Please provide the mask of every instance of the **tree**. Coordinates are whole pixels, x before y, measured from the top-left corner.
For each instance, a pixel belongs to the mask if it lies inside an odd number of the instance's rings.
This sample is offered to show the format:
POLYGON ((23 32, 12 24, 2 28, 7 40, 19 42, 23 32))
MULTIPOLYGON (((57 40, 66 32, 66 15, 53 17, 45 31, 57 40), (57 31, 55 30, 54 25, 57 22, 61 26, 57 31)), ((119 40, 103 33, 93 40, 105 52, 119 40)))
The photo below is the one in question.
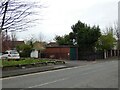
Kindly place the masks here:
POLYGON ((95 60, 95 47, 96 43, 98 40, 98 39, 101 35, 100 29, 99 26, 95 26, 95 25, 92 27, 88 26, 87 24, 83 23, 80 21, 79 20, 76 24, 71 27, 73 31, 72 33, 71 31, 71 38, 73 42, 73 46, 74 45, 78 46, 78 56, 79 56, 78 58, 80 59, 95 60))
POLYGON ((94 51, 95 45, 96 42, 101 35, 100 29, 99 26, 95 26, 91 27, 86 24, 81 22, 82 21, 78 21, 76 24, 71 27, 73 31, 73 36, 75 41, 79 47, 79 50, 81 50, 94 51))
POLYGON ((112 27, 117 38, 118 39, 120 39, 120 31, 118 26, 118 22, 115 22, 113 27, 112 27))
POLYGON ((35 18, 31 18, 31 16, 36 14, 35 10, 33 9, 36 8, 41 8, 42 6, 37 3, 33 2, 28 1, 30 2, 28 2, 24 0, 1 0, 0 3, 0 25, 1 23, 0 27, 0 29, 1 27, 0 32, 5 30, 12 31, 20 31, 24 30, 28 27, 30 26, 28 25, 26 25, 36 20, 35 18))
POLYGON ((17 41, 17 39, 16 32, 11 32, 11 41, 17 41))
POLYGON ((15 47, 15 41, 17 41, 17 37, 15 32, 11 32, 11 40, 13 50, 15 47))
POLYGON ((72 45, 72 42, 70 40, 70 36, 69 35, 66 35, 62 36, 57 36, 55 37, 55 41, 60 45, 72 45))
POLYGON ((18 45, 16 48, 18 52, 19 52, 21 57, 30 57, 30 54, 32 50, 32 47, 30 45, 26 44, 20 44, 22 45, 18 45))
POLYGON ((1 41, 2 43, 1 43, 2 47, 1 47, 1 51, 3 52, 4 50, 9 49, 11 47, 11 39, 9 35, 6 34, 6 32, 2 32, 2 40, 1 41), (2 50, 3 50, 3 51, 2 50))
POLYGON ((37 3, 29 1, 27 3, 27 0, 26 1, 24 0, 0 0, 0 52, 2 51, 2 32, 1 34, 2 30, 4 33, 4 31, 6 32, 10 31, 8 32, 12 31, 10 32, 15 31, 23 31, 31 27, 36 20, 38 20, 37 18, 33 18, 33 15, 37 15, 36 13, 37 11, 33 9, 37 8, 41 8, 43 6, 39 4, 41 3, 35 2, 37 3))
POLYGON ((120 25, 119 27, 118 22, 116 22, 115 24, 114 22, 114 27, 113 28, 115 32, 115 34, 117 38, 117 40, 118 50, 120 50, 120 25))
POLYGON ((120 50, 120 32, 117 20, 114 24, 109 27, 107 27, 104 34, 107 35, 109 33, 111 33, 116 40, 118 50, 119 48, 120 50))
POLYGON ((35 39, 34 35, 29 36, 29 39, 26 40, 25 43, 26 44, 23 44, 16 46, 17 51, 19 52, 21 57, 30 57, 30 54, 33 49, 34 44, 35 40, 35 39))
POLYGON ((41 31, 38 36, 38 40, 39 42, 43 42, 45 37, 43 33, 41 31))
POLYGON ((97 49, 100 50, 112 50, 113 48, 116 44, 117 40, 115 39, 118 39, 118 33, 117 28, 114 23, 114 26, 107 27, 105 30, 103 35, 101 35, 101 36, 98 40, 97 45, 97 49))
POLYGON ((116 39, 114 38, 112 33, 110 32, 105 35, 101 35, 98 41, 96 46, 98 50, 104 50, 102 51, 106 50, 110 50, 114 48, 113 47, 115 46, 116 39))
POLYGON ((46 48, 45 49, 46 43, 47 42, 44 42, 36 41, 34 44, 33 49, 38 51, 39 56, 41 59, 42 50, 43 52, 46 48))

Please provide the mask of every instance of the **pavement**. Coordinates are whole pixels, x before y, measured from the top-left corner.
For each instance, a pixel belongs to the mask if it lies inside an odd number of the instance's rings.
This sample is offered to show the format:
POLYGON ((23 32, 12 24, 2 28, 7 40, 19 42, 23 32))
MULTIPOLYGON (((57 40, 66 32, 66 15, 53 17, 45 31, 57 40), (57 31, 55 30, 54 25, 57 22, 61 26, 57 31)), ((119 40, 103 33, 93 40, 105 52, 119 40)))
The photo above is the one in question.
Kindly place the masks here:
POLYGON ((67 60, 65 62, 67 63, 63 64, 53 65, 54 64, 45 66, 37 67, 28 68, 22 67, 21 69, 7 70, 2 70, 2 75, 0 75, 0 78, 3 78, 8 77, 21 75, 33 73, 40 72, 48 71, 53 70, 67 68, 71 67, 82 66, 90 64, 98 63, 105 62, 105 60, 93 61, 85 61, 75 60, 71 61, 67 60))
POLYGON ((85 65, 96 62, 94 61, 70 61, 66 60, 65 62, 67 62, 65 64, 61 64, 55 65, 52 64, 52 65, 43 66, 39 67, 35 67, 29 68, 23 67, 20 69, 6 70, 2 70, 2 75, 0 77, 4 78, 7 77, 15 76, 27 74, 32 73, 41 72, 53 70, 66 68, 80 66, 85 65))
MULTIPOLYGON (((91 62, 84 61, 86 62, 78 61, 74 61, 66 62, 65 66, 66 65, 68 64, 69 66, 80 65, 78 66, 67 68, 61 69, 48 71, 44 72, 40 72, 28 74, 17 76, 12 77, 8 77, 0 79, 1 81, 2 79, 2 88, 16 88, 16 90, 28 90, 32 88, 34 89, 35 88, 70 88, 105 88, 109 90, 109 88, 118 88, 118 61, 116 60, 112 60, 114 61, 89 61, 91 62)), ((63 67, 61 66, 60 66, 58 67, 63 67)), ((114 90, 119 90, 117 89, 116 89, 114 90)))

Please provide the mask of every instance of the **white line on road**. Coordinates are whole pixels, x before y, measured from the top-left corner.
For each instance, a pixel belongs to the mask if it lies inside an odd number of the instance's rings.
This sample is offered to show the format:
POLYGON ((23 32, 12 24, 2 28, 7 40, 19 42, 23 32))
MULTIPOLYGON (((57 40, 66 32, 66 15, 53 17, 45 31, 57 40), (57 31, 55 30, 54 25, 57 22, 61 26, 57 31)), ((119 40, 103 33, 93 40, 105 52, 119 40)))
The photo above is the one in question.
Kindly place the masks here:
POLYGON ((52 72, 61 71, 73 69, 82 67, 89 66, 87 65, 83 65, 85 66, 80 66, 74 67, 66 68, 55 70, 42 72, 33 73, 24 75, 16 76, 12 77, 0 78, 0 80, 6 80, 10 79, 19 78, 23 77, 36 75, 48 73, 52 72))
POLYGON ((69 78, 62 78, 64 79, 60 79, 53 81, 41 84, 28 87, 29 88, 34 88, 39 87, 50 84, 54 83, 68 79, 69 78))
MULTIPOLYGON (((56 80, 49 82, 41 84, 28 87, 29 88, 34 88, 44 86, 46 85, 55 83, 61 81, 71 79, 74 77, 72 76, 68 76, 70 77, 66 76, 68 77, 56 80)), ((83 73, 80 74, 82 75, 87 75, 91 73, 93 74, 99 70, 94 70, 89 72, 83 73)), ((98 71, 103 71, 105 69, 101 69, 98 71)), ((77 68, 79 67, 75 67, 73 68, 77 68)))
MULTIPOLYGON (((93 64, 88 64, 86 65, 74 67, 66 68, 55 70, 42 72, 33 73, 24 75, 16 76, 12 77, 0 78, 0 80, 6 80, 11 79, 24 77, 36 75, 48 73, 53 72, 61 71, 73 69, 84 67, 91 65, 93 64)), ((102 64, 104 63, 100 63, 98 64, 102 64)))

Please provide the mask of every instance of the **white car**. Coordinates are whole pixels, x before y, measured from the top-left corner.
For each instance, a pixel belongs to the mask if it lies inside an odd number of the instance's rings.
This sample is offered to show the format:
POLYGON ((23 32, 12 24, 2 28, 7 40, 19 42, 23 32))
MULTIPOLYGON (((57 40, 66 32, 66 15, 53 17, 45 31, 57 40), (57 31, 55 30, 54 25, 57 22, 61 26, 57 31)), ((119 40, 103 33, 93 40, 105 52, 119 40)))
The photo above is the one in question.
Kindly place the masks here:
POLYGON ((8 50, 3 53, 2 54, 0 58, 3 59, 20 59, 20 57, 19 53, 15 50, 8 50))

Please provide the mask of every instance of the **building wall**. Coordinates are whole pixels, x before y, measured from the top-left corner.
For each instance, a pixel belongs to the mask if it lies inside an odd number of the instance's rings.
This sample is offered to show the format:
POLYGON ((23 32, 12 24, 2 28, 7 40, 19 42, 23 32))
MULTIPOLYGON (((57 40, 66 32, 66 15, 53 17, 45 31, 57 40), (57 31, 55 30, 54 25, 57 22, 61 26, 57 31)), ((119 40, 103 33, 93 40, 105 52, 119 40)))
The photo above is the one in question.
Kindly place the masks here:
POLYGON ((2 52, 4 52, 4 51, 13 49, 17 46, 25 43, 23 42, 25 41, 13 41, 15 42, 11 41, 5 41, 3 42, 2 43, 2 52))
POLYGON ((68 47, 47 47, 45 51, 44 52, 46 58, 60 59, 70 59, 70 48, 68 47))

